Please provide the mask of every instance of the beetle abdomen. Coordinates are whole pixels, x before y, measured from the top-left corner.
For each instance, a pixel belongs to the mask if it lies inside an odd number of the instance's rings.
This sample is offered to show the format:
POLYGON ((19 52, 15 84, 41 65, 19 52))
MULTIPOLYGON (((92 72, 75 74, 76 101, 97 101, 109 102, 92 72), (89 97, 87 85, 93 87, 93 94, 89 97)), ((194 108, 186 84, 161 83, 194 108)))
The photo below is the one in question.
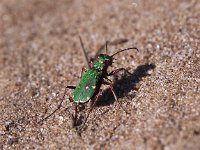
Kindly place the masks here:
POLYGON ((90 100, 94 94, 96 89, 97 84, 99 83, 99 79, 100 79, 102 75, 102 71, 99 71, 93 68, 90 69, 85 72, 80 80, 79 84, 74 91, 73 96, 74 101, 77 103, 84 103, 90 100))

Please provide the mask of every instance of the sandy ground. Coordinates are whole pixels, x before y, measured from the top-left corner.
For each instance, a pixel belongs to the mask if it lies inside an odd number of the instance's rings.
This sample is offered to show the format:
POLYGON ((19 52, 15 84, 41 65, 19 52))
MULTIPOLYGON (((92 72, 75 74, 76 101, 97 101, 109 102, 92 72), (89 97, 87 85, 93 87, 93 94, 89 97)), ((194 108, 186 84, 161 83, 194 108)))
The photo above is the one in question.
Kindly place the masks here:
MULTIPOLYGON (((71 0, 1 0, 0 5, 0 149, 86 149, 141 150, 145 149, 182 150, 200 150, 200 51, 199 47, 200 41, 200 2, 196 0, 189 1, 185 0, 136 0, 113 0, 91 1, 71 0), (82 38, 89 57, 94 57, 100 47, 107 41, 111 43, 108 47, 109 54, 113 54, 117 50, 134 46, 138 48, 140 52, 134 51, 125 52, 118 55, 115 62, 109 71, 121 67, 127 68, 131 75, 126 74, 122 72, 111 78, 114 83, 114 88, 119 100, 130 114, 126 114, 113 97, 109 90, 105 86, 102 97, 90 116, 82 133, 78 134, 72 126, 72 120, 71 116, 74 112, 68 97, 74 92, 68 89, 63 106, 57 113, 41 124, 37 123, 57 107, 62 98, 65 86, 78 84, 82 67, 86 66, 79 41, 79 34, 82 38)), ((86 117, 88 105, 80 114, 80 117, 86 117)))

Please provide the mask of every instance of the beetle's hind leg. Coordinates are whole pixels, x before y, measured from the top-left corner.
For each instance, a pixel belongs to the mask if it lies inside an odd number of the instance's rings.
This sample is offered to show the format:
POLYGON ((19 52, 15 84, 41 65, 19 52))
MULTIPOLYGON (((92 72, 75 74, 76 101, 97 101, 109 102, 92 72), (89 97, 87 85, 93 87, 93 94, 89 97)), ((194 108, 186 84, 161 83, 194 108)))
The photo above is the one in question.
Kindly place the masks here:
POLYGON ((85 125, 90 114, 93 109, 98 101, 100 96, 102 95, 102 91, 100 88, 100 90, 96 96, 95 95, 95 100, 94 101, 90 107, 89 111, 83 123, 79 129, 77 130, 81 131, 85 125))
POLYGON ((122 110, 128 114, 130 114, 122 105, 118 99, 112 85, 112 81, 111 83, 110 80, 106 80, 104 77, 103 85, 104 84, 108 85, 114 97, 115 101, 117 101, 122 109, 124 109, 122 110))
POLYGON ((72 127, 78 128, 82 123, 83 122, 82 119, 83 121, 83 116, 80 114, 79 113, 85 108, 84 104, 76 103, 73 101, 74 113, 73 115, 72 113, 72 118, 73 124, 72 122, 72 127))
MULTIPOLYGON (((72 122, 73 120, 72 126, 74 127, 78 126, 77 120, 77 116, 78 108, 77 109, 78 106, 79 105, 74 102, 73 103, 74 109, 75 111, 73 115, 72 113, 72 122)), ((72 98, 72 100, 73 100, 73 99, 72 98)))
MULTIPOLYGON (((62 106, 62 104, 64 100, 66 95, 67 89, 74 89, 77 87, 73 86, 67 86, 65 89, 63 96, 61 101, 55 110, 47 116, 38 122, 39 124, 51 117, 51 116, 59 110, 62 106)), ((71 99, 72 99, 73 102, 73 100, 74 99, 70 98, 69 98, 71 102, 71 99)))

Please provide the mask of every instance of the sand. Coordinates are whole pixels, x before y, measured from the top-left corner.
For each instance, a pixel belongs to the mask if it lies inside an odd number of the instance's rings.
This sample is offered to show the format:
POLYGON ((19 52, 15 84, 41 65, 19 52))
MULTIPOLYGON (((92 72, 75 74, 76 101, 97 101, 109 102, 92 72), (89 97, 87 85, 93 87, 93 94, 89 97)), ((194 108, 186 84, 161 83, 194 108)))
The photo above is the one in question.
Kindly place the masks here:
MULTIPOLYGON (((141 150, 146 149, 151 150, 195 150, 200 149, 200 45, 200 2, 196 0, 189 1, 173 0, 164 1, 138 0, 111 1, 107 0, 100 1, 62 0, 28 0, 1 0, 0 5, 0 132, 0 149, 86 149, 141 150), (77 85, 79 81, 82 67, 86 67, 79 40, 79 36, 81 36, 89 58, 93 58, 100 48, 109 40, 108 53, 112 54, 120 49, 131 47, 137 47, 139 51, 127 51, 116 56, 115 62, 108 71, 122 67, 126 68, 131 74, 121 72, 111 78, 119 101, 129 114, 125 113, 115 100, 107 87, 103 86, 103 94, 98 103, 90 115, 83 131, 79 135, 72 125, 72 115, 74 111, 69 99, 74 90, 68 90, 62 108, 42 124, 37 122, 55 110, 62 99, 66 85, 77 85)), ((88 111, 88 103, 79 115, 84 118, 88 111)))

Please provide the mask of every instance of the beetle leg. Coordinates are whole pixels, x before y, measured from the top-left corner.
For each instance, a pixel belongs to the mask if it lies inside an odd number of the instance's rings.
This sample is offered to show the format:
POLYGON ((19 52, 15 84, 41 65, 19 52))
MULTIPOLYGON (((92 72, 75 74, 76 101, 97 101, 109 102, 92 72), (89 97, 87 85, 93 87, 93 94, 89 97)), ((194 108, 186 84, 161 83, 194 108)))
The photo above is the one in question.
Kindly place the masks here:
MULTIPOLYGON (((77 87, 73 86, 69 85, 70 86, 66 86, 63 96, 63 98, 61 102, 64 102, 63 101, 67 92, 67 89, 75 89, 77 87)), ((61 104, 62 104, 63 103, 61 103, 61 104)))
POLYGON ((109 85, 109 87, 114 97, 115 101, 117 101, 122 109, 128 114, 129 114, 127 111, 122 105, 119 101, 113 88, 112 83, 113 82, 108 82, 108 81, 104 79, 103 84, 105 84, 109 85))
POLYGON ((73 116, 72 114, 73 122, 73 126, 74 128, 77 124, 77 117, 78 107, 77 109, 78 105, 76 103, 72 103, 74 104, 74 107, 75 111, 73 116))
MULTIPOLYGON (((75 113, 76 114, 72 115, 73 125, 74 127, 76 125, 77 117, 77 104, 74 102, 72 97, 70 95, 69 100, 69 101, 73 103, 73 105, 75 108, 75 113)), ((60 106, 61 108, 62 104, 62 103, 66 94, 66 90, 67 88, 71 89, 75 89, 77 87, 73 86, 67 86, 65 89, 65 90, 62 101, 61 102, 59 106, 58 107, 60 106)), ((83 69, 82 68, 82 70, 83 70, 83 69)), ((59 107, 59 109, 60 109, 60 108, 59 107)), ((58 110, 58 109, 57 108, 57 110, 58 110)))
POLYGON ((75 86, 66 86, 65 92, 67 88, 70 89, 75 89, 77 87, 75 86))
MULTIPOLYGON (((109 76, 104 76, 103 78, 105 79, 103 80, 107 80, 102 82, 106 82, 112 83, 112 81, 107 77, 109 76)), ((105 84, 106 84, 107 83, 105 83, 105 84)))
POLYGON ((119 68, 114 70, 109 73, 107 73, 107 76, 110 76, 115 74, 123 70, 130 75, 132 74, 126 69, 124 68, 119 68))
POLYGON ((72 97, 70 95, 69 100, 70 102, 74 102, 72 97))
POLYGON ((82 129, 87 121, 88 118, 96 103, 98 102, 99 98, 102 94, 102 90, 100 88, 100 91, 98 93, 95 97, 94 103, 93 101, 91 108, 90 106, 90 108, 86 118, 84 122, 83 123, 81 128, 79 128, 79 131, 82 129))
POLYGON ((38 122, 41 123, 49 118, 55 113, 57 112, 55 111, 58 111, 61 107, 64 100, 63 98, 62 100, 56 109, 51 113, 47 116, 38 122))
POLYGON ((83 74, 87 69, 85 67, 83 67, 81 73, 81 78, 83 74))
MULTIPOLYGON (((41 123, 49 118, 61 108, 62 106, 63 101, 64 101, 67 90, 66 91, 67 88, 71 89, 75 89, 77 87, 73 86, 67 86, 65 89, 63 96, 61 101, 55 110, 47 116, 38 122, 39 123, 41 123)), ((72 97, 69 97, 70 102, 74 101, 73 100, 72 97)))
MULTIPOLYGON (((66 86, 63 96, 62 100, 59 105, 58 107, 61 107, 65 97, 66 96, 67 88, 70 89, 75 89, 77 87, 73 86, 66 86)), ((69 98, 70 102, 73 102, 73 98, 70 96, 69 98)))
POLYGON ((90 68, 92 68, 94 64, 91 60, 90 64, 90 68))

